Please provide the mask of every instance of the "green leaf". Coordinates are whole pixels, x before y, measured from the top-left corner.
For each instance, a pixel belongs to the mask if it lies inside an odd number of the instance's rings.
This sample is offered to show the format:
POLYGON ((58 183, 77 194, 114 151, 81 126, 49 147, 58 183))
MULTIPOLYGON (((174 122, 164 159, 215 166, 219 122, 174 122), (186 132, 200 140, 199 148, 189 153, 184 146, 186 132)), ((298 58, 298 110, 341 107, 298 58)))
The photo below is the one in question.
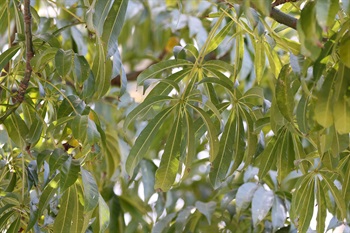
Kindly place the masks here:
POLYGON ((39 140, 41 136, 43 129, 43 122, 37 119, 35 119, 31 126, 29 130, 28 135, 27 141, 30 143, 31 143, 31 147, 34 147, 35 145, 39 140))
POLYGON ((175 218, 176 214, 177 213, 170 213, 156 222, 152 230, 152 233, 158 233, 167 232, 167 228, 169 228, 170 222, 175 218))
POLYGON ((293 122, 294 99, 294 96, 291 89, 291 77, 290 77, 292 72, 290 67, 289 65, 285 65, 282 69, 278 78, 276 85, 276 99, 277 105, 281 113, 289 122, 293 122))
POLYGON ((61 167, 60 172, 61 170, 60 187, 61 188, 60 190, 62 193, 68 188, 75 183, 79 175, 80 168, 80 164, 79 161, 71 159, 73 158, 69 156, 67 160, 65 161, 61 167))
POLYGON ((210 41, 210 42, 207 47, 206 50, 205 54, 207 54, 211 52, 217 48, 225 38, 232 29, 234 22, 235 21, 231 21, 225 25, 210 41))
MULTIPOLYGON (((263 39, 261 37, 255 40, 255 55, 254 64, 256 79, 258 83, 258 85, 261 81, 264 73, 265 67, 265 60, 266 60, 265 56, 265 52, 263 43, 264 43, 263 39)), ((263 2, 261 1, 256 1, 259 2, 263 2)))
POLYGON ((246 146, 245 139, 245 135, 243 123, 243 120, 239 113, 237 115, 234 121, 234 130, 233 128, 234 134, 234 162, 231 169, 233 171, 235 171, 239 166, 242 162, 244 157, 246 146))
POLYGON ((324 190, 320 180, 318 179, 316 179, 317 190, 316 194, 317 208, 318 206, 316 221, 317 219, 317 229, 316 227, 317 232, 324 232, 325 228, 325 222, 327 215, 327 209, 325 193, 327 193, 326 190, 324 190))
POLYGON ((345 219, 346 217, 346 212, 347 208, 346 207, 345 200, 343 199, 341 194, 339 190, 335 185, 329 176, 329 173, 327 172, 323 172, 323 171, 319 173, 321 174, 323 179, 322 181, 324 181, 327 187, 331 193, 335 201, 337 208, 340 212, 341 216, 337 216, 340 217, 341 219, 345 219))
POLYGON ((94 177, 92 176, 90 172, 86 170, 81 167, 81 171, 82 183, 84 190, 83 194, 84 194, 84 213, 94 210, 97 205, 98 205, 99 199, 99 193, 97 184, 94 177))
POLYGON ((2 70, 8 63, 17 52, 20 48, 19 44, 14 46, 8 49, 2 53, 0 55, 0 73, 2 70))
POLYGON ((127 172, 130 176, 132 176, 135 168, 141 160, 144 155, 145 155, 151 144, 159 128, 167 117, 173 110, 174 107, 170 107, 165 109, 154 117, 143 130, 137 138, 132 148, 131 149, 126 161, 125 167, 127 172))
POLYGON ((186 169, 184 177, 190 172, 192 165, 192 163, 195 157, 196 153, 196 147, 195 132, 193 119, 188 111, 186 111, 185 114, 186 114, 185 118, 186 120, 186 127, 185 127, 187 131, 186 130, 187 148, 187 155, 185 159, 185 167, 186 169))
POLYGON ((79 203, 79 201, 77 195, 77 191, 75 185, 67 189, 67 190, 63 195, 60 200, 61 206, 59 210, 58 214, 53 225, 53 232, 56 233, 61 233, 72 232, 77 229, 81 229, 82 225, 82 221, 79 219, 83 217, 84 216, 78 215, 83 213, 80 213, 77 210, 79 203))
POLYGON ((140 104, 129 113, 125 119, 124 124, 124 130, 126 130, 126 129, 131 122, 132 122, 138 117, 146 111, 153 107, 159 103, 163 103, 162 102, 174 100, 174 98, 168 96, 164 96, 158 95, 160 96, 156 96, 148 98, 140 104))
POLYGON ((107 204, 101 195, 99 195, 99 228, 100 232, 104 232, 107 228, 110 222, 110 212, 109 208, 107 204))
POLYGON ((190 62, 186 60, 179 59, 177 60, 168 60, 159 62, 153 65, 152 65, 144 71, 137 77, 137 81, 138 85, 144 84, 144 81, 151 78, 155 78, 166 70, 176 68, 178 67, 193 66, 193 63, 190 62))
POLYGON ((260 12, 265 16, 269 16, 270 14, 271 6, 270 8, 272 1, 273 0, 259 0, 261 1, 256 1, 255 0, 254 5, 259 12, 260 12))
POLYGON ((192 108, 198 113, 203 120, 206 126, 208 133, 209 141, 210 153, 210 157, 209 159, 211 162, 214 161, 214 160, 218 153, 219 148, 218 131, 218 130, 211 120, 209 115, 203 110, 195 106, 191 105, 188 105, 192 108))
POLYGON ((210 61, 206 61, 203 65, 203 69, 205 68, 210 71, 214 73, 214 74, 218 71, 226 71, 232 74, 235 72, 234 67, 228 63, 224 61, 218 60, 208 60, 210 61))
POLYGON ((17 214, 17 218, 12 222, 10 226, 7 230, 6 233, 18 233, 19 231, 19 229, 21 225, 21 215, 17 214))
POLYGON ((85 142, 91 145, 95 144, 101 140, 101 136, 97 129, 95 122, 90 119, 88 115, 82 115, 84 116, 77 115, 73 120, 71 123, 71 127, 73 134, 76 139, 80 139, 83 142, 85 142))
POLYGON ((307 98, 304 94, 299 101, 296 111, 296 117, 297 123, 299 127, 299 130, 305 134, 308 133, 309 129, 307 116, 308 110, 309 98, 307 98))
MULTIPOLYGON (((60 175, 58 174, 54 176, 54 177, 45 187, 40 197, 39 203, 38 206, 38 215, 36 216, 41 216, 43 212, 47 207, 54 196, 59 186, 59 183, 60 175)), ((31 228, 27 229, 29 231, 30 229, 31 228)), ((34 222, 36 222, 35 220, 34 222)))
POLYGON ((325 29, 326 29, 334 24, 335 18, 336 15, 339 9, 339 1, 337 0, 318 0, 316 3, 316 17, 319 24, 325 29))
POLYGON ((179 166, 180 147, 182 135, 181 129, 182 127, 182 118, 180 108, 175 110, 178 111, 178 115, 171 130, 165 145, 164 151, 162 155, 160 165, 156 172, 155 179, 156 177, 154 188, 163 192, 168 191, 174 183, 179 166))
POLYGON ((243 211, 247 209, 250 205, 254 194, 259 187, 259 185, 255 183, 251 182, 246 182, 248 183, 245 183, 239 187, 236 196, 236 203, 237 213, 239 213, 239 214, 243 211))
POLYGON ((58 109, 57 115, 57 119, 69 116, 73 111, 78 113, 82 113, 84 110, 86 106, 86 105, 78 96, 74 95, 70 95, 66 97, 68 98, 63 99, 62 103, 61 104, 58 109))
POLYGON ((39 72, 43 69, 44 69, 47 64, 54 59, 57 53, 58 53, 58 49, 56 48, 51 47, 47 48, 40 53, 38 53, 32 58, 30 63, 31 63, 33 71, 35 72, 39 72))
POLYGON ((93 23, 94 29, 95 29, 98 36, 101 37, 103 33, 105 21, 106 21, 108 14, 111 8, 114 1, 112 0, 108 0, 104 1, 96 1, 96 3, 93 10, 93 23))
POLYGON ((15 210, 11 210, 6 213, 2 214, 2 216, 0 218, 0 230, 4 230, 7 229, 3 227, 5 226, 9 223, 8 222, 13 215, 17 213, 16 212, 15 210))
POLYGON ((333 90, 332 92, 333 85, 335 78, 336 72, 333 70, 331 70, 326 77, 321 89, 317 96, 317 100, 314 111, 315 113, 315 118, 318 123, 325 128, 330 127, 333 123, 333 90))
POLYGON ((68 158, 69 157, 67 153, 67 152, 60 148, 56 148, 52 153, 50 156, 49 160, 50 174, 53 174, 57 168, 58 170, 62 165, 68 158))
POLYGON ((350 98, 347 98, 345 97, 335 102, 333 111, 333 115, 335 127, 338 133, 341 134, 346 134, 350 133, 350 98))
POLYGON ((195 206, 199 212, 200 212, 206 217, 209 224, 210 226, 211 222, 211 219, 214 212, 216 208, 216 202, 212 201, 205 203, 206 202, 196 201, 195 206))
POLYGON ((291 137, 291 133, 287 132, 280 134, 281 139, 280 143, 281 145, 280 149, 277 153, 277 170, 278 174, 277 178, 279 183, 282 183, 282 181, 290 172, 294 170, 295 151, 294 151, 292 138, 291 137))
POLYGON ((72 68, 74 61, 74 54, 72 50, 69 50, 65 51, 61 49, 59 49, 56 54, 55 57, 55 65, 56 69, 59 74, 60 75, 64 77, 65 76, 69 74, 72 68))
POLYGON ((263 178, 268 172, 274 163, 274 162, 276 158, 277 157, 276 152, 278 149, 280 141, 278 137, 277 139, 277 141, 275 136, 273 136, 270 140, 265 148, 258 158, 260 159, 259 169, 259 173, 258 175, 260 179, 264 179, 263 178))
POLYGON ((348 52, 350 48, 350 33, 348 32, 346 36, 343 37, 338 49, 339 53, 340 59, 344 64, 348 68, 350 68, 350 56, 348 52))
MULTIPOLYGON (((124 21, 127 7, 128 3, 128 0, 114 0, 114 2, 111 7, 108 14, 107 18, 105 20, 103 27, 102 39, 107 45, 107 57, 109 57, 113 55, 116 51, 118 49, 118 45, 117 40, 122 28, 124 21)), ((96 7, 98 7, 99 3, 97 3, 96 7)), ((99 31, 98 27, 96 31, 99 31)), ((107 7, 108 3, 106 3, 107 7)))
POLYGON ((306 154, 302 146, 300 139, 297 135, 293 134, 292 137, 294 149, 295 154, 295 158, 299 163, 299 167, 303 174, 306 174, 308 170, 308 165, 301 160, 304 160, 306 158, 306 154))
POLYGON ((4 121, 4 125, 6 129, 9 136, 14 143, 21 148, 24 148, 26 144, 25 139, 24 139, 28 133, 28 129, 25 123, 22 119, 18 114, 19 113, 15 112, 5 119, 7 120, 4 121))
POLYGON ((226 176, 227 172, 229 168, 234 154, 235 143, 235 134, 236 136, 235 128, 236 124, 235 115, 236 115, 235 111, 231 111, 230 115, 226 124, 222 135, 220 139, 219 149, 218 154, 214 160, 211 166, 209 177, 211 183, 215 189, 219 187, 222 181, 226 176))
POLYGON ((300 19, 298 20, 297 27, 301 44, 301 50, 302 54, 308 57, 312 60, 315 61, 318 57, 321 51, 321 39, 322 31, 316 20, 315 2, 307 2, 302 10, 301 9, 300 19))
POLYGON ((110 83, 112 67, 112 61, 109 59, 107 59, 106 47, 105 47, 103 42, 98 36, 96 39, 97 52, 95 55, 93 62, 92 70, 94 75, 95 81, 95 91, 94 95, 96 99, 98 99, 102 97, 102 96, 106 94, 110 87, 110 83))
POLYGON ((190 218, 192 207, 188 206, 187 207, 180 210, 178 214, 174 224, 175 226, 175 233, 180 233, 184 232, 184 229, 186 225, 190 220, 190 218))
POLYGON ((114 173, 116 169, 120 164, 121 155, 120 152, 120 145, 118 140, 118 136, 114 136, 116 135, 109 133, 111 132, 106 132, 106 137, 105 141, 106 141, 105 145, 103 147, 103 151, 106 158, 107 166, 107 178, 111 178, 114 173))
POLYGON ((273 192, 269 190, 265 190, 264 187, 260 186, 256 191, 254 194, 252 201, 252 215, 253 225, 255 226, 264 219, 269 212, 273 204, 274 197, 274 193, 273 192))
POLYGON ((80 56, 76 54, 75 54, 74 58, 74 62, 73 75, 75 79, 76 82, 80 85, 82 85, 83 84, 85 80, 87 80, 90 74, 90 68, 89 64, 85 58, 84 56, 80 56))

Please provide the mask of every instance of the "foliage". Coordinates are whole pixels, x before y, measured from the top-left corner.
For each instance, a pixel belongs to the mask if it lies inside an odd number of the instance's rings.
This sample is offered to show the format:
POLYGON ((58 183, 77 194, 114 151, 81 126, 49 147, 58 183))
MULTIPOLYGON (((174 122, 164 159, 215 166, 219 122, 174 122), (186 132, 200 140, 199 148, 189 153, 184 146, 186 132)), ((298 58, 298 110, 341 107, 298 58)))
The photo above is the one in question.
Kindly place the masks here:
POLYGON ((350 71, 350 4, 349 0, 251 1, 222 0, 212 1, 83 0, 31 1, 32 39, 28 32, 28 17, 19 0, 0 1, 0 42, 1 46, 0 63, 1 75, 0 104, 0 230, 10 232, 26 231, 45 232, 308 232, 313 214, 317 222, 316 232, 324 232, 342 224, 349 231, 350 211, 350 163, 349 144, 350 122, 350 99, 348 75, 350 71), (126 90, 126 83, 136 79, 145 94, 143 103, 135 103, 126 90), (334 216, 329 226, 325 224, 327 211, 334 216), (31 42, 35 56, 30 57, 31 42), (25 94, 22 101, 20 95, 23 89, 25 94), (29 73, 30 83, 24 80, 29 73))

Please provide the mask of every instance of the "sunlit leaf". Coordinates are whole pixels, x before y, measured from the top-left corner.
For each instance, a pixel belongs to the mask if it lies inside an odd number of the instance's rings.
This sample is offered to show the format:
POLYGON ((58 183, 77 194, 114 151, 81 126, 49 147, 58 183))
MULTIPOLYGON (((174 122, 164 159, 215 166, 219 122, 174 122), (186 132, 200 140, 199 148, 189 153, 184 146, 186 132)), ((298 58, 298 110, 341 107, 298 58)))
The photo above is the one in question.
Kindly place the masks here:
POLYGON ((179 166, 180 147, 182 135, 182 130, 181 132, 182 124, 182 118, 180 109, 176 109, 179 113, 175 120, 174 124, 166 142, 166 143, 159 167, 156 172, 155 178, 156 177, 154 189, 159 190, 164 192, 169 190, 173 183, 174 183, 179 166))
POLYGON ((134 170, 135 168, 141 160, 149 148, 153 140, 153 139, 159 128, 162 124, 163 122, 171 112, 173 110, 173 106, 165 109, 154 117, 143 130, 137 138, 134 145, 131 149, 125 164, 126 170, 129 175, 133 175, 134 170))
POLYGON ((20 48, 20 46, 16 45, 18 46, 14 46, 8 49, 2 53, 0 55, 0 71, 2 71, 2 70, 8 63, 17 52, 20 48))
POLYGON ((279 109, 282 114, 288 121, 293 122, 293 118, 294 102, 293 94, 291 88, 291 68, 287 65, 285 65, 282 69, 278 78, 276 86, 276 97, 277 105, 279 109))

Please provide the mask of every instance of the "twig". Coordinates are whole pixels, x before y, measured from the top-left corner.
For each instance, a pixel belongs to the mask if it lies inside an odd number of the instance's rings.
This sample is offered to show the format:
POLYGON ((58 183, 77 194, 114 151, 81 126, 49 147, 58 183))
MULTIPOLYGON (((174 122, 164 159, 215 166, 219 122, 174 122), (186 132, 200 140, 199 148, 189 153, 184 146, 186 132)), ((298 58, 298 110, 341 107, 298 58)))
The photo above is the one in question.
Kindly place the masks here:
POLYGON ((22 80, 19 86, 18 92, 16 97, 15 98, 15 102, 18 103, 22 103, 24 99, 24 96, 29 84, 30 79, 32 72, 32 68, 30 64, 30 62, 34 54, 33 49, 32 38, 31 21, 30 4, 30 0, 24 0, 24 16, 25 32, 26 52, 26 65, 24 78, 22 80))
POLYGON ((270 13, 270 17, 272 18, 276 21, 287 26, 296 30, 297 29, 297 25, 298 19, 295 18, 287 14, 286 14, 279 10, 273 7, 272 6, 270 13))

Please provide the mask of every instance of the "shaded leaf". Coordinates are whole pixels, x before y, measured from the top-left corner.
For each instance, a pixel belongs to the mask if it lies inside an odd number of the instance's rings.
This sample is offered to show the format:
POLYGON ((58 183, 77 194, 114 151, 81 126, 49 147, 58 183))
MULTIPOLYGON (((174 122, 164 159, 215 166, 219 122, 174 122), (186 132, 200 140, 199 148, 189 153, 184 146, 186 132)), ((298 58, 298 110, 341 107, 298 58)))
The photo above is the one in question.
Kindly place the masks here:
POLYGON ((256 191, 254 194, 252 201, 252 218, 254 226, 256 226, 259 222, 263 220, 269 212, 273 204, 274 197, 274 193, 273 192, 269 190, 265 190, 261 185, 256 191))
POLYGON ((240 213, 244 210, 248 208, 250 206, 253 196, 255 192, 259 187, 259 185, 255 183, 250 182, 246 182, 248 183, 245 183, 239 187, 236 196, 236 202, 237 212, 240 213))
POLYGON ((84 193, 84 212, 88 212, 95 209, 95 208, 98 204, 99 200, 99 193, 97 184, 94 177, 92 176, 90 172, 86 170, 81 167, 82 187, 83 185, 84 190, 83 195, 84 193))
POLYGON ((201 212, 207 219, 209 224, 211 224, 211 219, 214 212, 216 208, 216 202, 212 201, 205 203, 206 202, 196 201, 195 206, 199 212, 201 212))

